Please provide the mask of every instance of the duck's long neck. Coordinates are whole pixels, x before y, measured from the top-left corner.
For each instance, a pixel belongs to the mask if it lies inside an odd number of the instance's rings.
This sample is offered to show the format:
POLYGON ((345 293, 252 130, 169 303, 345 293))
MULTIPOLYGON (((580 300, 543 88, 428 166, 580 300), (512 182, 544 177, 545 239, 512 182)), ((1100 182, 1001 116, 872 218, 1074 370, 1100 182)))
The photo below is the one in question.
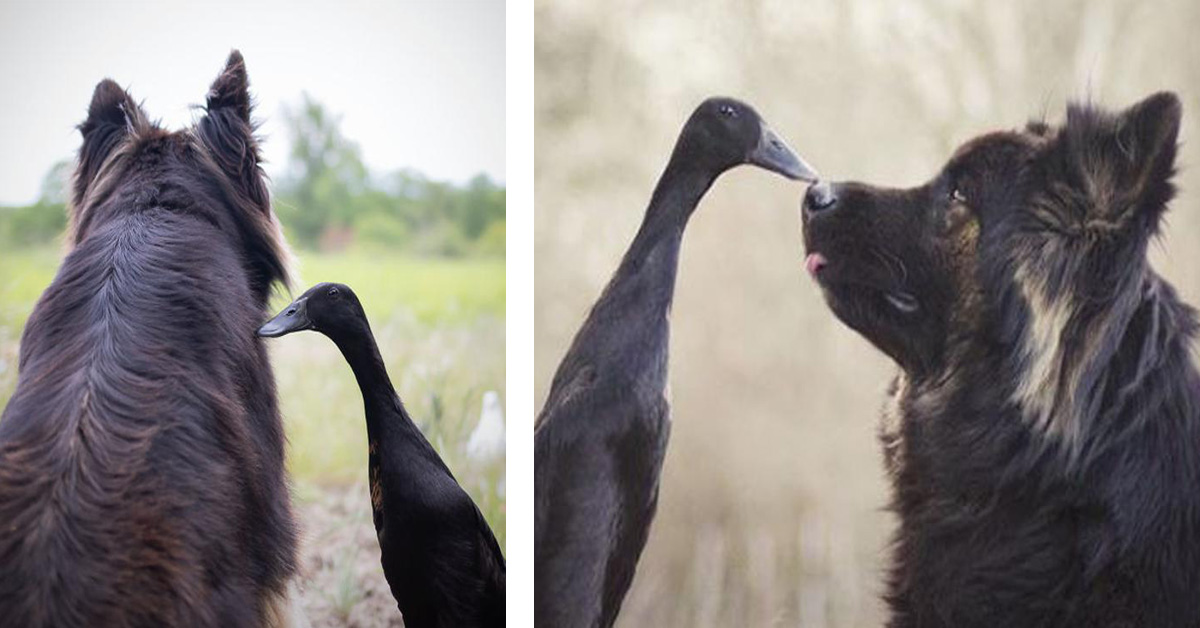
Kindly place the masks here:
POLYGON ((369 324, 363 319, 360 328, 350 333, 342 333, 331 336, 353 371, 362 394, 369 436, 374 439, 394 432, 394 428, 404 428, 412 424, 393 387, 369 324))
POLYGON ((625 256, 623 262, 643 260, 664 244, 677 248, 681 239, 683 231, 702 198, 718 175, 709 169, 696 166, 680 156, 678 149, 658 181, 638 232, 625 256))
POLYGON ((688 221, 700 200, 716 178, 716 174, 690 165, 683 159, 672 159, 659 180, 640 228, 617 270, 594 307, 584 328, 576 338, 575 347, 591 352, 600 352, 592 358, 611 364, 624 371, 645 373, 644 381, 652 383, 666 376, 666 357, 669 341, 669 324, 667 319, 673 298, 682 235, 688 221))
POLYGON ((627 292, 632 290, 648 298, 632 300, 651 309, 650 314, 669 307, 673 296, 680 247, 684 229, 703 196, 716 178, 710 171, 690 165, 687 159, 673 157, 658 182, 640 227, 602 299, 612 292, 627 292), (618 281, 623 285, 623 289, 616 291, 618 281))

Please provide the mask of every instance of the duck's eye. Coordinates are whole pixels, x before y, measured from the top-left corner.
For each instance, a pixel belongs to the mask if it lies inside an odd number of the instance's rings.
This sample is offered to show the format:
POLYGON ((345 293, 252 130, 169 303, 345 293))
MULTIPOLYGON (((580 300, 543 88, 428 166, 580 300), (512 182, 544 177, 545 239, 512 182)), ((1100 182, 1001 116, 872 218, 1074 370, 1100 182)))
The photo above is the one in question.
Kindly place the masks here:
POLYGON ((336 296, 340 293, 339 292, 338 288, 334 287, 332 287, 327 291, 328 296, 336 296))
POLYGON ((737 115, 737 111, 733 106, 729 105, 721 105, 719 109, 720 114, 725 117, 730 118, 735 118, 737 115))

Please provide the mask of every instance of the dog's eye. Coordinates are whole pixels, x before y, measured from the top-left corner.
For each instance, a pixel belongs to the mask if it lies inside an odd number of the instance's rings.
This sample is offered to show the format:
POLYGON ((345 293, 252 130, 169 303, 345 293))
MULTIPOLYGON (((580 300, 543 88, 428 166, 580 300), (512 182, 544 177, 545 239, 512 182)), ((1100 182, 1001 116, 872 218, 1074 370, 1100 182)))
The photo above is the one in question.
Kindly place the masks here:
POLYGON ((947 210, 945 214, 945 228, 947 233, 954 233, 971 219, 971 210, 965 203, 959 202, 954 202, 947 210))
POLYGON ((949 198, 951 202, 964 204, 968 202, 966 196, 959 187, 954 187, 950 193, 949 198))
POLYGON ((719 109, 719 113, 723 116, 729 118, 733 118, 737 117, 737 111, 733 106, 725 104, 727 105, 721 105, 719 109))

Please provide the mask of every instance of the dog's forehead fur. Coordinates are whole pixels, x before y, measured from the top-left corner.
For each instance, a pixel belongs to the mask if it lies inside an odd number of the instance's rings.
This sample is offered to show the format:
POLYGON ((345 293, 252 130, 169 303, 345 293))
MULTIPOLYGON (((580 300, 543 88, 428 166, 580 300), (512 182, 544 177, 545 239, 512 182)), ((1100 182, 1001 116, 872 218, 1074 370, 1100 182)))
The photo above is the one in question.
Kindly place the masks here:
POLYGON ((999 157, 1008 155, 1016 151, 1021 151, 1036 148, 1044 143, 1044 138, 1031 133, 1015 131, 994 131, 969 140, 958 147, 949 159, 946 169, 952 171, 967 165, 983 166, 988 165, 999 157))
MULTIPOLYGON (((81 237, 80 225, 87 221, 89 212, 105 202, 118 187, 135 175, 152 170, 163 176, 172 166, 182 166, 184 170, 207 165, 198 157, 204 150, 191 129, 171 131, 150 123, 143 126, 131 127, 130 132, 119 141, 103 159, 94 177, 87 181, 81 181, 79 187, 83 192, 70 206, 72 231, 76 238, 81 237)), ((83 171, 77 171, 76 177, 87 176, 83 171)), ((211 176, 219 176, 216 171, 205 173, 211 176)))

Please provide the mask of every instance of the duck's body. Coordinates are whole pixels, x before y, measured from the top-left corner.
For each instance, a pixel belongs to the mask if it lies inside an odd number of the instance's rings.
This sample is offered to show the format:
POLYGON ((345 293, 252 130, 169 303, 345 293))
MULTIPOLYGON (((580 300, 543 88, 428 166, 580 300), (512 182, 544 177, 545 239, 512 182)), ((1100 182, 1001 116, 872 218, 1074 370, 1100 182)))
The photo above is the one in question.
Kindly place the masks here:
MULTIPOLYGON (((408 626, 504 626, 505 563, 499 545, 479 510, 407 413, 401 401, 392 389, 376 349, 372 360, 360 362, 368 367, 367 381, 354 368, 363 392, 369 447, 368 470, 373 519, 380 546, 383 571, 408 626)), ((373 338, 369 348, 375 349, 373 338)))
POLYGON ((407 413, 393 387, 368 324, 350 289, 336 284, 318 284, 260 330, 262 335, 278 335, 301 329, 317 329, 334 341, 352 368, 363 395, 369 447, 368 473, 374 524, 380 546, 383 571, 406 623, 410 628, 504 626, 505 562, 498 544, 484 517, 407 413), (319 308, 327 310, 346 306, 352 314, 336 318, 313 311, 319 308), (330 305, 334 298, 344 304, 330 305))
POLYGON ((666 389, 670 305, 681 233, 660 235, 643 250, 633 247, 618 272, 597 303, 560 366, 535 432, 535 545, 537 556, 535 571, 538 626, 610 626, 629 587, 656 508, 659 480, 671 424, 666 389))
POLYGON ((761 125, 752 109, 735 101, 707 101, 692 115, 654 192, 638 233, 610 282, 588 316, 559 367, 535 429, 535 624, 540 627, 609 626, 614 622, 646 542, 657 503, 659 481, 670 429, 670 412, 666 396, 669 337, 669 317, 683 232, 690 216, 709 187, 723 171, 747 159, 712 159, 708 135, 697 139, 694 128, 709 110, 734 106, 752 118, 756 142, 774 141, 782 149, 781 160, 790 155, 800 175, 809 176, 809 170, 761 125))

